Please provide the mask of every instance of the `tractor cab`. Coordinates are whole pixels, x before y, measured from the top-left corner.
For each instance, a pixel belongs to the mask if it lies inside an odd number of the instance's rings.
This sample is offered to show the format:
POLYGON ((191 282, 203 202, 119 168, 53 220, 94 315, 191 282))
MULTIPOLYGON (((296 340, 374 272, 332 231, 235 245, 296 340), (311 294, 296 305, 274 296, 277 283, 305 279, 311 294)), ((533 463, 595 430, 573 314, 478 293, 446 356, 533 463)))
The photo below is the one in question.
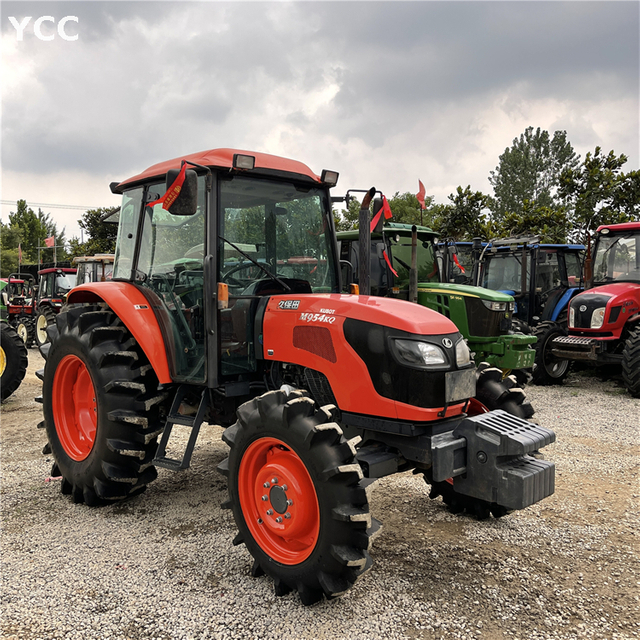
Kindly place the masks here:
POLYGON ((76 280, 76 285, 92 282, 99 282, 111 279, 113 274, 113 270, 114 254, 97 254, 93 256, 82 256, 73 258, 72 263, 77 267, 76 280))
POLYGON ((514 315, 524 327, 532 327, 543 321, 556 321, 566 323, 566 313, 568 301, 581 290, 581 257, 585 247, 581 245, 541 244, 536 237, 495 240, 485 245, 480 256, 476 281, 479 286, 509 294, 515 298, 516 306, 514 315))
POLYGON ((254 157, 237 155, 206 159, 206 165, 224 165, 219 170, 200 167, 189 169, 193 183, 192 207, 175 212, 165 208, 161 199, 169 185, 164 173, 157 173, 153 167, 144 174, 117 186, 123 195, 112 280, 136 283, 160 319, 164 342, 168 345, 171 374, 174 380, 214 384, 228 376, 236 377, 256 372, 256 356, 261 347, 261 336, 254 333, 256 315, 264 311, 260 304, 262 299, 275 294, 336 293, 340 286, 327 182, 311 175, 307 168, 297 163, 279 180, 277 170, 267 170, 265 175, 243 171, 239 163, 255 161, 254 157))

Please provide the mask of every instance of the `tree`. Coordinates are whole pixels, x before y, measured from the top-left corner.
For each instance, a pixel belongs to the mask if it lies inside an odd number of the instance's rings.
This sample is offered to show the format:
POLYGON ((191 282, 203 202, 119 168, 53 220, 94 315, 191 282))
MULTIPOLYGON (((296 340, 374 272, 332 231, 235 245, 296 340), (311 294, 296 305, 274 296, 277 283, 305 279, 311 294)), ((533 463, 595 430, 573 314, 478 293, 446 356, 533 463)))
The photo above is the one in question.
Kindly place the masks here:
POLYGON ((452 204, 440 207, 434 223, 435 228, 443 238, 452 238, 456 240, 470 240, 476 237, 488 238, 492 236, 494 232, 488 213, 491 202, 491 198, 479 191, 473 192, 468 185, 463 191, 462 186, 458 186, 455 194, 450 194, 449 199, 452 204))
POLYGON ((551 138, 549 132, 538 128, 534 132, 533 127, 528 127, 520 137, 514 139, 511 148, 507 148, 499 158, 499 165, 490 174, 489 181, 494 188, 493 215, 495 220, 499 221, 508 213, 522 214, 526 200, 533 206, 557 208, 565 204, 559 191, 560 177, 563 171, 575 169, 579 163, 579 158, 568 141, 565 131, 556 131, 551 138))
POLYGON ((116 243, 118 228, 118 224, 106 223, 103 221, 106 216, 115 212, 119 207, 102 207, 95 209, 89 210, 84 213, 78 223, 81 229, 87 234, 87 238, 85 242, 81 243, 75 237, 71 242, 71 253, 74 257, 82 255, 94 255, 98 253, 114 253, 116 243))
POLYGON ((587 243, 599 225, 625 222, 640 219, 640 172, 633 171, 625 175, 621 169, 628 159, 623 153, 618 156, 611 150, 607 156, 603 154, 600 147, 596 147, 594 153, 587 153, 584 161, 578 168, 566 168, 561 175, 560 194, 570 202, 573 210, 571 223, 573 230, 571 234, 572 239, 587 243))
POLYGON ((431 226, 434 208, 434 196, 425 196, 425 210, 423 211, 415 194, 408 192, 401 194, 397 192, 389 200, 389 205, 393 214, 393 221, 399 223, 431 226))
POLYGON ((58 232, 56 224, 51 220, 50 214, 46 213, 39 209, 37 214, 28 206, 25 200, 17 200, 17 211, 9 213, 9 227, 18 234, 14 240, 15 245, 10 248, 17 248, 19 242, 21 246, 23 255, 22 263, 36 263, 39 257, 44 262, 54 262, 54 248, 45 248, 45 238, 55 237, 56 256, 59 261, 67 258, 64 247, 66 241, 64 231, 58 232))
POLYGON ((571 229, 571 222, 564 207, 554 208, 543 206, 537 206, 526 200, 521 214, 507 213, 495 230, 495 237, 508 237, 539 236, 541 243, 565 244, 571 229))

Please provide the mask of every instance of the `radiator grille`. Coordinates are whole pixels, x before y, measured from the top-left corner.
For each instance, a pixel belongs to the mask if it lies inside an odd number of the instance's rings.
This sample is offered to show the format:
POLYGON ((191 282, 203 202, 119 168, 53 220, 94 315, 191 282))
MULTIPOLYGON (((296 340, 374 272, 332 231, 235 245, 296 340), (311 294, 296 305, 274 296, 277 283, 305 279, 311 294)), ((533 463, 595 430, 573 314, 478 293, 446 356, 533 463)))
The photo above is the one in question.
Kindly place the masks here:
POLYGON ((332 363, 336 363, 337 359, 329 329, 324 327, 302 326, 295 326, 293 332, 293 343, 294 347, 302 349, 314 354, 332 363))

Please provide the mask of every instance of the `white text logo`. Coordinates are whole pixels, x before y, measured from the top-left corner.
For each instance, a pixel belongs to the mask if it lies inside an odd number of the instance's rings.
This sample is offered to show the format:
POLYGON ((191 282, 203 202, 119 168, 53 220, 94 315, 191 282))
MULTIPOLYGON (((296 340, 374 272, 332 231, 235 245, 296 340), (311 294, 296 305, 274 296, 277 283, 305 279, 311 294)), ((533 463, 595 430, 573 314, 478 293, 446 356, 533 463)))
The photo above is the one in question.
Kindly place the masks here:
MULTIPOLYGON (((46 41, 53 41, 56 35, 52 33, 48 35, 42 32, 43 23, 48 22, 56 24, 56 19, 52 16, 41 16, 34 21, 33 26, 33 32, 39 40, 46 41)), ((74 41, 78 40, 78 33, 71 35, 66 32, 65 27, 68 22, 72 22, 79 23, 78 16, 66 16, 57 22, 57 30, 59 37, 66 41, 74 41)), ((25 17, 20 21, 12 16, 7 17, 16 30, 17 34, 16 41, 23 41, 24 37, 24 33, 32 18, 31 16, 25 17)))

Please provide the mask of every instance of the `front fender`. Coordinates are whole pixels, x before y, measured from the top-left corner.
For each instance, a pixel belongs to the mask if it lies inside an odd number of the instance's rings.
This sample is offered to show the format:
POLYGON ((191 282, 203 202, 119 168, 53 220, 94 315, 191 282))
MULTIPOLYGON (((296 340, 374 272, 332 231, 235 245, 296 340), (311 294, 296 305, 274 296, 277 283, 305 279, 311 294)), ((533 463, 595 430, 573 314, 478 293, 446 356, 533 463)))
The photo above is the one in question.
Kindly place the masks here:
POLYGON ((74 287, 68 295, 67 304, 104 302, 112 309, 131 333, 145 353, 161 384, 168 384, 172 382, 164 340, 157 319, 151 306, 139 288, 129 282, 111 281, 89 283, 74 287))

